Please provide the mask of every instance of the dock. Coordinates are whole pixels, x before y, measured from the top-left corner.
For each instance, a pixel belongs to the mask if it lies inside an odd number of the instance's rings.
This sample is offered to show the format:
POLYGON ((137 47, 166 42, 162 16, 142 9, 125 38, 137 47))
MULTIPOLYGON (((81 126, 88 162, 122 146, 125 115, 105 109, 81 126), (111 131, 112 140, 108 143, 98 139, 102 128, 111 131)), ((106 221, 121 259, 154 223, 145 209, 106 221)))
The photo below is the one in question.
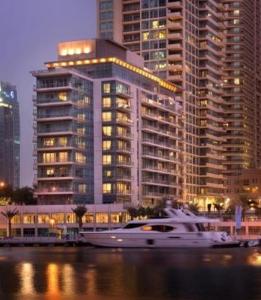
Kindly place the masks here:
POLYGON ((8 238, 0 239, 0 247, 54 247, 58 246, 67 247, 76 247, 89 246, 91 245, 87 242, 81 239, 73 238, 75 239, 64 239, 53 237, 22 237, 20 238, 17 237, 13 238, 8 238))

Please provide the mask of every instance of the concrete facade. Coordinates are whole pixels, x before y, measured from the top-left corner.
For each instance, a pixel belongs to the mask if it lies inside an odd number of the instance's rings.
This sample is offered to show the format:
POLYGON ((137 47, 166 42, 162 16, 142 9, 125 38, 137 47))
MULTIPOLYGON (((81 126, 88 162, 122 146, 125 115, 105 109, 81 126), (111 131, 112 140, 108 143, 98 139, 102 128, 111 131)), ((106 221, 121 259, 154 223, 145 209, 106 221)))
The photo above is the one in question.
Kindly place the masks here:
POLYGON ((183 106, 185 129, 184 135, 183 176, 184 180, 183 197, 184 201, 195 201, 203 206, 209 201, 214 201, 216 197, 224 196, 226 188, 226 177, 235 174, 240 170, 260 166, 261 156, 260 123, 261 51, 261 13, 261 0, 196 0, 134 0, 130 1, 116 0, 97 0, 98 28, 99 36, 106 35, 142 56, 145 61, 145 66, 152 70, 155 74, 172 82, 182 88, 179 94, 183 106), (109 25, 117 23, 117 27, 109 25))
POLYGON ((36 78, 35 117, 35 144, 37 196, 39 204, 88 203, 120 203, 154 205, 165 199, 175 200, 181 197, 182 186, 181 171, 183 139, 182 114, 181 107, 175 98, 176 86, 163 80, 144 69, 140 57, 114 42, 98 40, 63 42, 58 47, 58 61, 46 63, 47 70, 32 72, 36 78))

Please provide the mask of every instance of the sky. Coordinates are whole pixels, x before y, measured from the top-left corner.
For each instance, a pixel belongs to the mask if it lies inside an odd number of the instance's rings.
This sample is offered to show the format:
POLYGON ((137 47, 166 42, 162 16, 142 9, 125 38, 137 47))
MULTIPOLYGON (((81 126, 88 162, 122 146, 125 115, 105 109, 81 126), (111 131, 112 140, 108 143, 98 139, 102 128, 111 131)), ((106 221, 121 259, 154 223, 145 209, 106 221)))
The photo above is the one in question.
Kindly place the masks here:
POLYGON ((33 148, 32 144, 33 134, 32 100, 34 79, 30 72, 34 70, 42 69, 44 62, 56 59, 56 44, 61 41, 90 38, 94 38, 96 34, 96 13, 95 0, 0 0, 0 77, 0 81, 8 81, 17 86, 18 96, 18 100, 20 104, 21 148, 21 186, 32 185, 33 177, 33 148))

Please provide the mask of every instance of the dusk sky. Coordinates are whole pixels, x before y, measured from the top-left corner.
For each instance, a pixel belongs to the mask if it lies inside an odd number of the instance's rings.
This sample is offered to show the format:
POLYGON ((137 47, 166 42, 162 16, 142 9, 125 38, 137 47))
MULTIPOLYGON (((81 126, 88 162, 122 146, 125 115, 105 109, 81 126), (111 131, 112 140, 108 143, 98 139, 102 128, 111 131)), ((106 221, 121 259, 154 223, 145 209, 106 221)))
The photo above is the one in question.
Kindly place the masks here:
POLYGON ((95 0, 1 0, 0 19, 0 35, 1 39, 0 54, 0 80, 9 82, 17 86, 18 94, 18 98, 20 105, 21 129, 21 186, 27 185, 31 186, 33 177, 32 140, 33 127, 32 116, 32 100, 34 80, 29 71, 43 69, 43 62, 56 59, 56 44, 60 41, 75 39, 94 38, 96 33, 96 20, 95 0))

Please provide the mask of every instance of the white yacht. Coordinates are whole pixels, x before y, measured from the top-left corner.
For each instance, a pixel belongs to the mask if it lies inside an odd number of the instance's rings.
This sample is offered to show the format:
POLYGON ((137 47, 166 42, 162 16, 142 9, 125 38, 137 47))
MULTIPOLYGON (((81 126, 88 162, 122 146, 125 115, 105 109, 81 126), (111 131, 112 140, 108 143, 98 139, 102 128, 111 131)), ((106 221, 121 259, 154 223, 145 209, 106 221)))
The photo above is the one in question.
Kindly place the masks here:
POLYGON ((205 247, 235 247, 240 246, 240 242, 231 238, 226 232, 222 232, 212 231, 208 229, 214 223, 218 222, 220 220, 197 216, 187 209, 186 208, 176 209, 169 207, 164 209, 166 216, 162 218, 149 219, 134 221, 130 221, 127 225, 122 228, 118 229, 95 232, 81 232, 87 242, 95 246, 107 247, 134 248, 160 248, 205 247))

